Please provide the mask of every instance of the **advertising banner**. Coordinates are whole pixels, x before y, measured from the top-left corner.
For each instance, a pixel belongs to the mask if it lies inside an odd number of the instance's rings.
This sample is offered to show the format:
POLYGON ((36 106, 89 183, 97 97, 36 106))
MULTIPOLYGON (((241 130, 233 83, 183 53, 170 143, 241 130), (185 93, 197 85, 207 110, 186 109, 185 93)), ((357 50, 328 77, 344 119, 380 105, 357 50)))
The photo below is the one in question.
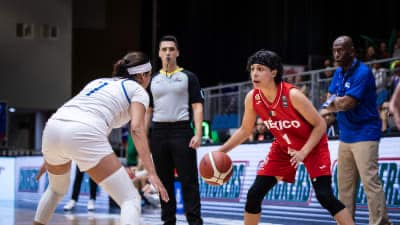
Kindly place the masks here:
POLYGON ((15 178, 15 158, 0 158, 0 200, 11 200, 11 201, 15 200, 15 191, 14 193, 15 186, 14 182, 15 178))
MULTIPOLYGON (((269 151, 271 143, 258 143, 254 144, 243 144, 228 153, 233 162, 233 174, 231 179, 225 184, 221 186, 213 186, 206 184, 201 178, 199 178, 203 212, 218 216, 233 216, 242 217, 246 200, 247 191, 254 181, 258 167, 269 151)), ((324 209, 320 205, 315 196, 308 174, 304 165, 300 165, 297 171, 295 183, 292 184, 283 182, 279 182, 265 197, 262 206, 262 218, 285 220, 298 220, 299 216, 304 221, 323 223, 333 223, 334 221, 330 214, 324 209)), ((385 193, 389 215, 393 222, 400 222, 400 138, 384 138, 381 140, 379 153, 379 172, 385 193)), ((368 224, 368 210, 366 197, 361 184, 359 187, 356 199, 357 208, 356 213, 357 222, 368 224)), ((334 192, 337 196, 337 165, 338 141, 329 141, 332 165, 333 176, 333 182, 332 184, 334 192)), ((198 161, 200 161, 204 154, 210 151, 216 150, 219 146, 208 146, 197 149, 198 155, 198 161)))
MULTIPOLYGON (((209 216, 237 218, 242 220, 245 205, 247 192, 254 180, 258 167, 269 151, 271 143, 257 143, 253 144, 243 144, 228 153, 233 162, 233 175, 227 183, 221 186, 212 186, 207 184, 199 177, 200 193, 202 201, 202 212, 209 216)), ((330 214, 321 207, 315 196, 312 185, 305 167, 300 165, 297 171, 295 183, 278 182, 272 190, 266 195, 262 204, 262 218, 266 221, 271 220, 280 221, 289 220, 298 221, 300 217, 305 223, 330 224, 335 223, 330 214)), ((20 200, 37 202, 41 194, 46 188, 48 184, 48 177, 45 173, 40 180, 36 181, 35 177, 43 161, 43 157, 0 157, 0 200, 20 200)), ((391 221, 400 225, 400 137, 381 139, 379 154, 379 172, 386 197, 386 203, 391 221)), ((363 187, 359 184, 356 199, 357 208, 356 213, 356 224, 368 224, 368 212, 366 196, 363 187)), ((332 185, 333 191, 337 196, 337 159, 338 141, 329 141, 329 145, 332 164, 332 185)), ((81 188, 82 204, 86 204, 89 191, 89 180, 86 173, 81 188)), ((108 195, 99 188, 97 202, 104 207, 108 207, 108 195)), ((218 148, 218 146, 201 146, 197 151, 199 162, 203 155, 218 148)), ((64 197, 64 202, 69 201, 76 167, 72 164, 71 179, 69 193, 64 197)), ((182 210, 182 204, 178 208, 182 210)))

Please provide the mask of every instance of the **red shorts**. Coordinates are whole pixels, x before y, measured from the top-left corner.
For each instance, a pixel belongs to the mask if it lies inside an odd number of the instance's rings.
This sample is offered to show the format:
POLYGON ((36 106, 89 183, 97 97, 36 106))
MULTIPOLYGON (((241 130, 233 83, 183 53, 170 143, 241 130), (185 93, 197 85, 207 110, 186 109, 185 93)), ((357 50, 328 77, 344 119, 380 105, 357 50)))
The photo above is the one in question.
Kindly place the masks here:
MULTIPOLYGON (((292 165, 291 167, 290 158, 287 147, 280 146, 275 142, 273 142, 269 153, 264 161, 260 166, 257 175, 272 176, 278 176, 282 177, 283 181, 294 183, 295 179, 296 170, 292 165)), ((312 150, 303 162, 309 174, 311 179, 321 176, 331 175, 331 163, 329 151, 327 143, 318 146, 312 150)))

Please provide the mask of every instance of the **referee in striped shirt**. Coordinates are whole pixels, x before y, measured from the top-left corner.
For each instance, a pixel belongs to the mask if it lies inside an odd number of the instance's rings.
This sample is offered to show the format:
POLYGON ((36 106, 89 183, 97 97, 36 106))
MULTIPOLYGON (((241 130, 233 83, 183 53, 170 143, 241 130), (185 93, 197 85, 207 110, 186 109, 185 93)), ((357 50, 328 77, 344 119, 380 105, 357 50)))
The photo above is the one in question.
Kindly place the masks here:
POLYGON ((195 74, 178 66, 176 60, 179 55, 177 39, 173 36, 163 36, 159 43, 159 56, 162 61, 162 69, 154 75, 149 88, 150 96, 150 106, 147 115, 148 126, 152 120, 152 128, 150 138, 150 144, 154 162, 157 173, 167 190, 171 200, 168 202, 161 201, 161 208, 162 213, 161 218, 165 225, 176 225, 176 201, 174 191, 174 172, 175 168, 182 186, 182 192, 185 212, 187 220, 190 225, 202 225, 200 198, 198 178, 197 159, 196 148, 200 147, 202 134, 203 106, 203 97, 198 79, 195 74), (196 131, 195 136, 190 124, 192 119, 196 131))

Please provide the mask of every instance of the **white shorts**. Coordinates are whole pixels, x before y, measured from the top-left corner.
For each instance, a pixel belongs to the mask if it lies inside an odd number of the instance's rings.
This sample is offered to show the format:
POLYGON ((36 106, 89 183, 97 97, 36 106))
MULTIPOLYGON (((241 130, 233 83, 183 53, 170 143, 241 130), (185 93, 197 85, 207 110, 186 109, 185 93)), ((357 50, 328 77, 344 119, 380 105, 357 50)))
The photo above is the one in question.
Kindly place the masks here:
POLYGON ((44 130, 42 142, 42 151, 46 162, 52 165, 59 165, 64 164, 72 160, 75 161, 81 171, 86 171, 94 167, 99 163, 101 159, 114 152, 113 151, 106 135, 98 130, 90 126, 80 122, 62 120, 54 119, 50 119, 47 123, 44 130))

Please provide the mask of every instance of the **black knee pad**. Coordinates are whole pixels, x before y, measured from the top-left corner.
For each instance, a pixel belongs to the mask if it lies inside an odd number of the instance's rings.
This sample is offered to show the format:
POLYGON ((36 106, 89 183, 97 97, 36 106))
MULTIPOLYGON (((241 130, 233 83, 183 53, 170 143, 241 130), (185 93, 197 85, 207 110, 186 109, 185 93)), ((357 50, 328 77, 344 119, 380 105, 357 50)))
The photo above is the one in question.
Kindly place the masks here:
POLYGON ((345 207, 333 194, 332 188, 331 185, 331 176, 320 176, 322 177, 317 177, 312 183, 318 200, 323 207, 329 211, 332 216, 336 215, 338 212, 345 208, 345 207))
POLYGON ((246 202, 245 211, 248 213, 257 214, 261 212, 261 204, 263 199, 266 194, 277 182, 276 178, 272 176, 260 176, 258 175, 255 180, 253 184, 249 190, 247 194, 247 198, 246 202))

